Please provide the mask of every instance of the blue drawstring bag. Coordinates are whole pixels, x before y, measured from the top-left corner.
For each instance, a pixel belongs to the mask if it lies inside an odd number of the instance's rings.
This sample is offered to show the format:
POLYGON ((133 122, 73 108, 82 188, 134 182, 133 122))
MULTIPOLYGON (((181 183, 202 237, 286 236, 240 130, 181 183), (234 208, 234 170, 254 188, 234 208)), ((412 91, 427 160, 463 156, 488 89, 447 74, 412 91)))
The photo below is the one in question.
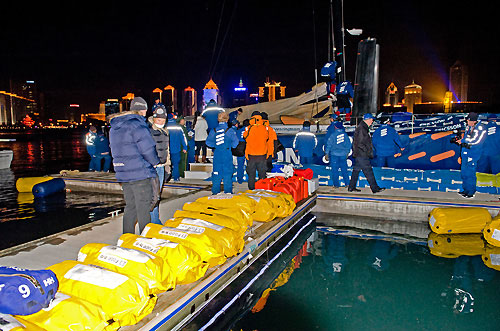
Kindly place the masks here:
POLYGON ((0 266, 0 313, 15 315, 29 315, 37 312, 44 308, 48 307, 58 290, 58 281, 55 273, 50 270, 29 270, 13 267, 0 266))

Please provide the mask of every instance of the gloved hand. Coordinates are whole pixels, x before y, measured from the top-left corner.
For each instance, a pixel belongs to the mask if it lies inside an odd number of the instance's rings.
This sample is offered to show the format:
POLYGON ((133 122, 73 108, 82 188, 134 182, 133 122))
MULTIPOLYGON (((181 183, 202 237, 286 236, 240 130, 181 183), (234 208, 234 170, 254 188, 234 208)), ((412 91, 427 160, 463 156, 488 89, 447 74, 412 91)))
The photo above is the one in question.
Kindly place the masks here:
POLYGON ((325 158, 326 162, 329 162, 329 156, 327 155, 325 155, 325 158))
POLYGON ((471 147, 472 146, 467 143, 461 143, 460 146, 465 148, 470 149, 471 147))

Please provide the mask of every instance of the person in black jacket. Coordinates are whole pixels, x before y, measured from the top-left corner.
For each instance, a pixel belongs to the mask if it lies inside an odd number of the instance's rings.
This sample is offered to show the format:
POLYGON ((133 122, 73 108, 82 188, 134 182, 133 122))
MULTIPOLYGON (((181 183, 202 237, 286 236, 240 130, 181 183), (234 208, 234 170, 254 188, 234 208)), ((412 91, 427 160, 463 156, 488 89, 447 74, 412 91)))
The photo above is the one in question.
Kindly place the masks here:
MULTIPOLYGON (((165 173, 169 171, 170 158, 169 155, 169 137, 168 132, 165 126, 167 115, 165 106, 161 104, 154 109, 153 115, 148 118, 148 124, 152 137, 156 144, 156 151, 160 160, 160 164, 155 167, 159 180, 159 196, 161 197, 162 188, 164 183, 165 173)), ((157 205, 151 212, 151 222, 157 224, 162 224, 159 218, 159 206, 157 205)))
POLYGON ((380 188, 376 181, 370 161, 373 156, 373 149, 372 140, 369 132, 369 128, 375 119, 371 113, 368 113, 363 116, 363 120, 357 127, 354 134, 353 145, 353 156, 355 160, 353 170, 348 189, 349 193, 354 191, 358 192, 361 191, 355 187, 359 176, 359 172, 362 171, 366 177, 371 189, 374 194, 385 190, 385 188, 380 188))

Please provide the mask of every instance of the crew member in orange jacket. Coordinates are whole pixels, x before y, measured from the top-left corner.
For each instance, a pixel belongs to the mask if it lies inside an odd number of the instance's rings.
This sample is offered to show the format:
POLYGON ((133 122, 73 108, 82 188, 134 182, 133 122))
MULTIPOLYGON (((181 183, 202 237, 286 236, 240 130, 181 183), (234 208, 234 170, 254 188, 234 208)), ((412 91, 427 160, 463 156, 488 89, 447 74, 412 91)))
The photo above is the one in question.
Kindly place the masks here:
POLYGON ((246 141, 245 156, 247 160, 248 187, 252 190, 255 188, 256 171, 258 171, 259 180, 266 178, 266 162, 268 151, 269 130, 263 123, 262 117, 258 111, 254 111, 250 120, 250 125, 245 130, 243 137, 246 141))

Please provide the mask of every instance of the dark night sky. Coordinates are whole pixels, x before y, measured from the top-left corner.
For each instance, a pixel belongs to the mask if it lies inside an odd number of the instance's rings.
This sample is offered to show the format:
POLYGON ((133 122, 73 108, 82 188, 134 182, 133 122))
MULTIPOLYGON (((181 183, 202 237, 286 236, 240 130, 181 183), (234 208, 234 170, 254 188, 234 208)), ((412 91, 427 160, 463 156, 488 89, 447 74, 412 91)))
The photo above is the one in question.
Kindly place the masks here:
MULTIPOLYGON (((149 101, 152 89, 170 84, 180 89, 190 86, 201 90, 209 77, 210 63, 215 64, 214 79, 226 95, 242 76, 246 85, 254 92, 267 76, 287 86, 287 96, 297 95, 314 85, 314 55, 313 6, 315 14, 317 68, 327 61, 328 0, 300 1, 125 1, 66 1, 10 2, 2 4, 0 48, 0 88, 4 88, 9 77, 20 80, 35 79, 39 90, 45 92, 53 112, 59 112, 70 103, 80 103, 84 111, 96 112, 100 100, 133 92, 149 101), (213 56, 213 48, 223 4, 219 43, 213 56), (224 43, 218 62, 217 57, 222 39, 224 43)), ((380 45, 380 87, 384 89, 393 80, 400 90, 413 80, 424 87, 424 101, 436 101, 442 98, 447 87, 448 69, 457 59, 469 66, 469 100, 485 101, 498 98, 500 83, 497 61, 500 49, 495 33, 496 15, 493 2, 486 1, 468 2, 467 7, 460 2, 444 0, 436 1, 354 1, 344 0, 345 28, 363 28, 362 37, 346 36, 347 76, 354 80, 357 41, 372 36, 380 45)))

